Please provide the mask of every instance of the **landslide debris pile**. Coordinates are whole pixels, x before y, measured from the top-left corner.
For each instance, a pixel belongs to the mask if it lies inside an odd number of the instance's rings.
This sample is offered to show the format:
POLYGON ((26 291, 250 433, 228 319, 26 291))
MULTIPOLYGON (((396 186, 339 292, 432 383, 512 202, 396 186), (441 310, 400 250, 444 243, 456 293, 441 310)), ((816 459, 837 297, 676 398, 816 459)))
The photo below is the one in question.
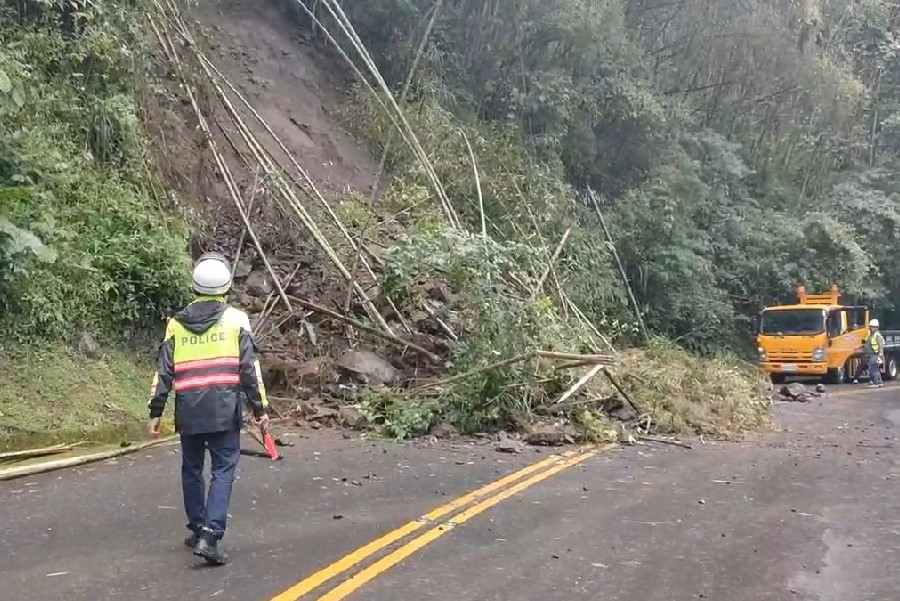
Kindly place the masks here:
MULTIPOLYGON (((158 0, 148 22, 158 44, 156 59, 176 84, 153 100, 156 110, 194 127, 209 175, 205 196, 215 198, 215 232, 195 239, 195 252, 215 249, 235 259, 235 302, 251 313, 276 414, 316 427, 327 424, 374 429, 397 438, 437 433, 525 432, 531 441, 554 445, 563 440, 607 440, 621 437, 620 423, 643 432, 702 433, 730 436, 765 424, 769 402, 759 393, 756 372, 734 361, 698 359, 666 342, 649 340, 646 349, 621 352, 585 315, 553 273, 566 239, 530 246, 498 235, 478 197, 461 206, 447 191, 409 119, 336 4, 324 3, 356 53, 344 59, 391 126, 387 134, 410 155, 422 180, 401 208, 384 203, 377 184, 367 194, 353 193, 336 202, 333 192, 320 189, 299 155, 272 124, 272 107, 259 107, 219 67, 225 49, 210 41, 174 0, 158 0), (430 206, 428 225, 413 228, 403 215, 425 205, 430 206)), ((479 169, 470 150, 462 155, 480 191, 479 169)))

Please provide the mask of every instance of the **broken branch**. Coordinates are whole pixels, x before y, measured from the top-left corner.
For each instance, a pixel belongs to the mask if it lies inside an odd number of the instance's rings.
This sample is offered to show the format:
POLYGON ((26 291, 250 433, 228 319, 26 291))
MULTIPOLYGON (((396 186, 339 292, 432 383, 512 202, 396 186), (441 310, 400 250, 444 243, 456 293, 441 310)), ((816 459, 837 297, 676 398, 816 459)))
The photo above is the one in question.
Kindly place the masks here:
POLYGON ((420 346, 412 342, 403 339, 395 335, 367 325, 357 320, 329 309, 305 299, 293 296, 291 298, 298 304, 314 312, 322 314, 342 322, 391 342, 397 345, 410 348, 425 356, 432 362, 437 363, 441 361, 440 357, 420 346))

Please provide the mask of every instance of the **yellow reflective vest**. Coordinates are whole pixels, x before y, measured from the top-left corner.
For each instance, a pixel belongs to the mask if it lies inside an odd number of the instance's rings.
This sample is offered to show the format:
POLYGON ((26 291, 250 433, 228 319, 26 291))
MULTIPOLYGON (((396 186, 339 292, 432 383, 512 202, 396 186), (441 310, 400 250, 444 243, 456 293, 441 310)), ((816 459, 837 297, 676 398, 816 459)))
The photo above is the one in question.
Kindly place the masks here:
POLYGON ((200 297, 169 321, 163 342, 160 347, 157 370, 153 377, 149 406, 151 418, 162 416, 170 391, 175 393, 175 424, 178 431, 185 434, 211 433, 241 428, 241 393, 245 394, 254 415, 258 417, 264 413, 268 405, 257 351, 247 314, 226 304, 222 298, 200 297))

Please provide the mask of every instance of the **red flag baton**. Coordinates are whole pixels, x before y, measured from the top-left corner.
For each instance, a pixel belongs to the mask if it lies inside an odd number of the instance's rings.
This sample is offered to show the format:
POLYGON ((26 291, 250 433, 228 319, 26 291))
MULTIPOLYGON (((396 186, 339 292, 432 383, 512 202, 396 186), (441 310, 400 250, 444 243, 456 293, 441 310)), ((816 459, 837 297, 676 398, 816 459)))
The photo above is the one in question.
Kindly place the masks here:
POLYGON ((277 460, 282 459, 277 450, 273 439, 270 432, 270 429, 262 424, 260 424, 260 433, 262 437, 261 443, 268 453, 272 460, 277 460))
POLYGON ((282 459, 278 452, 275 446, 274 440, 272 438, 270 433, 265 429, 261 427, 261 433, 263 437, 264 445, 269 455, 273 460, 277 460, 282 459))

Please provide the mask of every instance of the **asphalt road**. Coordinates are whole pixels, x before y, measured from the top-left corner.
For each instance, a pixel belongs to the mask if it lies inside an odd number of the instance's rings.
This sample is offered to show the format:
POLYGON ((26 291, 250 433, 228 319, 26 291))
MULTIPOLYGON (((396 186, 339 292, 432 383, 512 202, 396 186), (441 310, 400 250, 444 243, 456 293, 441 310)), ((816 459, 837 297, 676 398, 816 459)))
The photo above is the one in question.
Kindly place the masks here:
POLYGON ((693 450, 654 445, 576 453, 551 459, 549 451, 506 456, 485 445, 397 445, 351 440, 327 433, 300 440, 281 463, 244 456, 232 503, 233 517, 225 540, 232 562, 223 568, 204 568, 184 547, 177 446, 82 468, 0 483, 0 600, 11 601, 62 599, 69 601, 215 599, 221 601, 363 600, 374 601, 576 600, 709 601, 896 601, 900 596, 900 499, 897 430, 900 425, 900 387, 872 392, 845 387, 832 397, 806 404, 778 405, 777 416, 787 430, 740 443, 695 445, 693 450), (486 485, 480 494, 459 497, 486 485))

